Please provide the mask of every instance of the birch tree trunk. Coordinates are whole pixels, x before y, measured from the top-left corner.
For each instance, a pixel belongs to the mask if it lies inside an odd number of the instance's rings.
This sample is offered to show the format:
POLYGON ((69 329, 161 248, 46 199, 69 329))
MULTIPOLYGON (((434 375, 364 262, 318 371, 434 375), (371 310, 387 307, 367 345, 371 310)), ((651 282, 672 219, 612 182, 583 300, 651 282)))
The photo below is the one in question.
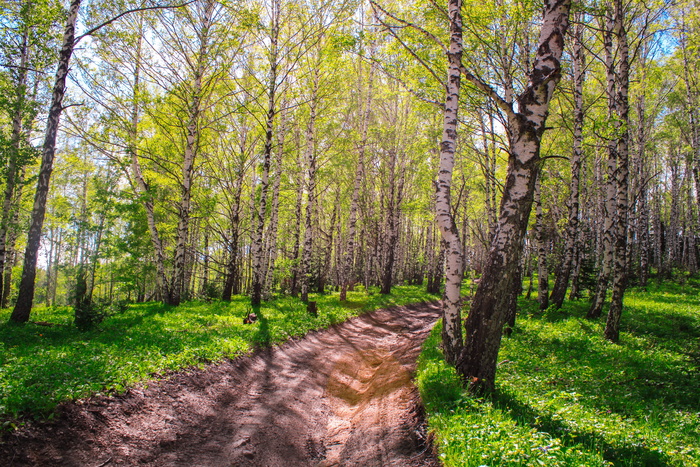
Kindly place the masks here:
POLYGON ((205 299, 210 299, 209 290, 210 251, 209 246, 209 227, 208 225, 204 227, 203 240, 203 259, 202 278, 200 290, 200 296, 205 299))
POLYGON ((547 256, 546 240, 544 230, 541 197, 541 186, 539 176, 535 182, 534 197, 534 201, 536 209, 536 216, 535 228, 538 253, 538 301, 540 310, 546 310, 548 306, 548 279, 547 256))
POLYGON ((488 235, 485 247, 487 250, 495 230, 497 213, 496 198, 496 188, 495 159, 495 147, 492 151, 488 135, 493 133, 493 117, 484 115, 479 111, 479 122, 483 148, 483 160, 480 156, 480 167, 485 180, 485 195, 487 219, 487 227, 488 235), (488 130, 483 118, 489 118, 491 124, 488 130))
MULTIPOLYGON (((299 263, 300 253, 301 229, 303 201, 304 179, 303 169, 299 169, 299 173, 297 179, 297 189, 295 207, 295 221, 293 237, 292 257, 293 265, 293 270, 291 282, 291 296, 296 297, 299 293, 300 283, 299 279, 301 267, 299 263)), ((299 167, 303 167, 303 162, 300 155, 299 158, 299 167)))
MULTIPOLYGON (((594 319, 601 316, 606 297, 612 271, 615 251, 614 249, 617 188, 615 178, 617 166, 617 140, 612 136, 608 142, 608 151, 606 193, 602 238, 603 257, 596 288, 592 303, 587 313, 587 318, 594 319)), ((608 117, 610 122, 615 119, 614 102, 616 98, 615 94, 616 84, 616 75, 614 59, 613 38, 614 18, 612 13, 606 20, 604 36, 604 46, 606 53, 606 74, 607 81, 606 92, 609 105, 608 117)))
POLYGON ((622 0, 615 0, 615 31, 618 40, 619 54, 618 85, 615 100, 616 113, 617 153, 617 169, 615 173, 615 180, 617 188, 617 217, 615 249, 615 264, 611 302, 604 333, 606 339, 616 343, 619 339, 619 332, 624 296, 627 284, 627 241, 628 217, 629 135, 629 49, 626 28, 624 22, 624 8, 622 0))
POLYGON ((518 112, 499 97, 498 104, 507 113, 510 150, 511 151, 497 228, 488 255, 486 266, 466 320, 466 342, 456 368, 468 385, 470 391, 478 393, 492 390, 495 386, 496 363, 502 335, 503 326, 509 309, 514 282, 519 279, 518 270, 522 253, 524 237, 532 205, 535 182, 539 174, 541 138, 544 132, 550 102, 561 75, 561 60, 571 4, 570 0, 555 1, 545 0, 543 20, 535 59, 526 89, 517 99, 518 112))
POLYGON ((265 142, 263 155, 262 172, 260 183, 260 196, 255 213, 251 249, 251 255, 253 272, 252 279, 251 304, 255 306, 260 306, 266 273, 264 267, 263 237, 265 226, 265 217, 269 185, 269 178, 274 140, 274 126, 277 103, 277 79, 279 62, 278 57, 279 52, 278 48, 279 32, 280 8, 280 1, 273 1, 270 35, 269 70, 269 77, 267 93, 268 103, 265 128, 265 142))
POLYGON ((199 127, 200 123, 202 94, 202 82, 205 70, 209 60, 208 54, 210 35, 215 4, 213 0, 206 0, 204 6, 201 28, 197 33, 199 44, 192 85, 192 100, 189 107, 188 123, 186 129, 186 141, 183 160, 182 173, 181 196, 178 208, 178 218, 177 235, 173 268, 172 288, 168 303, 175 306, 179 305, 188 288, 186 277, 186 259, 189 234, 192 188, 195 162, 199 147, 199 127))
POLYGON ((403 193, 404 176, 402 168, 396 169, 398 155, 396 150, 392 150, 390 165, 390 190, 387 202, 387 229, 385 240, 384 251, 386 255, 382 277, 382 284, 380 293, 385 294, 390 294, 394 273, 394 267, 396 256, 396 249, 398 244, 401 200, 403 193))
POLYGON ((16 190, 15 195, 13 218, 10 223, 11 228, 6 232, 6 242, 5 246, 6 250, 5 256, 4 279, 0 293, 0 308, 8 308, 12 284, 12 269, 16 264, 18 259, 17 254, 16 243, 19 231, 19 202, 21 198, 22 190, 22 184, 24 180, 24 170, 22 170, 19 179, 19 183, 16 190))
POLYGON ((268 257, 266 271, 266 277, 264 284, 263 296, 266 301, 272 299, 272 291, 274 284, 274 277, 275 263, 277 259, 277 247, 278 225, 281 181, 283 174, 282 162, 283 158, 286 129, 286 113, 283 109, 278 135, 277 148, 273 171, 275 175, 272 191, 272 200, 269 229, 267 237, 267 245, 268 257))
POLYGON ((42 155, 27 241, 25 252, 23 269, 17 301, 9 320, 20 323, 27 322, 31 312, 35 286, 37 256, 40 245, 41 235, 46 209, 46 204, 55 153, 55 148, 60 118, 63 108, 62 102, 64 97, 69 64, 75 43, 75 27, 81 0, 72 0, 69 7, 62 45, 59 55, 59 61, 48 116, 46 131, 42 149, 42 155))
POLYGON ((700 232, 700 114, 698 110, 698 89, 697 62, 691 54, 688 44, 689 27, 686 21, 686 11, 682 8, 681 13, 680 36, 680 49, 682 54, 683 66, 683 79, 685 84, 686 94, 686 110, 690 127, 693 164, 693 171, 695 186, 695 200, 699 213, 697 230, 700 232))
POLYGON ((240 283, 239 278, 239 257, 238 252, 239 248, 240 226, 241 200, 244 172, 242 167, 234 185, 232 205, 230 205, 229 214, 230 227, 227 245, 227 250, 228 254, 226 270, 226 278, 222 294, 222 300, 230 301, 233 293, 237 294, 240 293, 240 288, 236 285, 240 283))
MULTIPOLYGON (((646 88, 647 84, 646 69, 646 62, 648 51, 648 46, 646 42, 640 55, 641 83, 641 92, 636 104, 637 122, 636 136, 637 152, 637 167, 639 184, 638 193, 638 219, 637 228, 639 247, 639 284, 642 288, 647 286, 649 271, 649 252, 650 248, 649 217, 647 177, 648 177, 646 155, 647 129, 646 106, 646 88)), ((696 177, 696 188, 698 182, 696 177)))
POLYGON ((54 260, 53 265, 54 270, 52 275, 53 279, 50 285, 50 290, 47 290, 47 295, 50 295, 51 299, 51 303, 56 304, 57 280, 59 267, 61 260, 64 247, 63 236, 63 230, 58 229, 58 238, 56 242, 56 248, 54 260))
POLYGON ((582 267, 582 263, 584 259, 584 240, 585 234, 583 235, 579 235, 575 244, 571 278, 571 289, 569 295, 569 300, 573 300, 580 297, 580 278, 582 267))
POLYGON ((580 176, 583 157, 583 151, 582 147, 583 139, 584 110, 583 93, 583 85, 585 78, 585 59, 583 47, 583 33, 582 14, 577 11, 573 37, 573 65, 574 97, 573 152, 571 160, 571 174, 570 189, 568 201, 568 218, 563 259, 557 275, 550 299, 556 309, 561 308, 565 297, 572 269, 579 226, 579 198, 580 176))
MULTIPOLYGON (((4 302, 5 298, 3 282, 5 274, 3 274, 7 263, 7 251, 9 232, 12 227, 13 214, 15 210, 14 201, 19 201, 15 195, 18 188, 18 182, 22 141, 22 135, 27 85, 29 45, 28 40, 28 32, 25 27, 20 46, 20 64, 16 83, 15 110, 12 117, 11 130, 10 151, 8 152, 6 174, 5 172, 6 181, 2 206, 2 213, 0 219, 0 304, 4 302)), ((11 272, 11 265, 7 268, 11 272)))
POLYGON ((139 18, 139 34, 135 59, 133 94, 133 103, 128 137, 129 141, 129 151, 131 159, 131 172, 134 179, 133 188, 140 198, 146 214, 149 233, 155 256, 156 276, 156 285, 159 297, 166 303, 170 303, 170 284, 165 271, 164 249, 156 222, 153 198, 142 172, 138 154, 138 127, 140 116, 140 107, 139 103, 141 98, 140 80, 143 34, 143 18, 139 18))
POLYGON ((316 131, 315 127, 316 119, 316 109, 318 97, 319 75, 318 67, 313 71, 314 75, 310 100, 310 109, 309 120, 306 131, 306 142, 307 190, 307 201, 305 213, 305 224, 304 239, 302 247, 300 275, 301 283, 301 300, 307 303, 311 285, 311 265, 314 234, 314 215, 316 211, 316 177, 317 165, 316 142, 316 131))
POLYGON ((46 283, 46 297, 45 301, 46 307, 51 307, 51 295, 50 293, 53 276, 53 261, 55 241, 55 232, 53 228, 51 228, 47 237, 49 245, 49 249, 47 253, 46 283))
POLYGON ((442 304, 442 341, 445 358, 450 364, 455 364, 463 345, 461 314, 461 283, 464 271, 461 241, 451 209, 451 189, 457 140, 458 113, 461 79, 461 62, 463 50, 461 0, 448 0, 448 13, 450 25, 450 35, 445 105, 444 109, 442 138, 440 146, 440 159, 436 195, 436 221, 442 237, 446 256, 445 269, 445 288, 442 304))
POLYGON ((347 234, 347 245, 343 254, 343 258, 341 268, 341 284, 339 301, 345 301, 347 298, 347 290, 351 287, 355 280, 354 273, 354 262, 356 246, 356 232, 357 216, 359 205, 360 192, 362 185, 362 181, 365 175, 365 154, 368 138, 368 132, 371 115, 371 109, 373 85, 374 73, 374 64, 371 64, 367 80, 367 85, 365 99, 363 103, 363 108, 361 124, 361 137, 358 152, 358 161, 356 167, 348 221, 347 234))
POLYGON ((668 150, 668 158, 671 181, 671 201, 669 221, 668 223, 669 229, 669 234, 667 238, 667 265, 666 272, 671 279, 673 267, 678 266, 680 257, 679 231, 680 229, 680 209, 681 179, 680 154, 670 147, 668 150))

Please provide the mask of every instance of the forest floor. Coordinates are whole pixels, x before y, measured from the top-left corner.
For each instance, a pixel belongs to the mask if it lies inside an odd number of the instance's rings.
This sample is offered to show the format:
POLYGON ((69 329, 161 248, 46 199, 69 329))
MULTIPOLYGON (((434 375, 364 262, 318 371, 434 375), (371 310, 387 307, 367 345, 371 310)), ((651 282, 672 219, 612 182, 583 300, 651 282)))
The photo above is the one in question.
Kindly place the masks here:
POLYGON ((33 422, 5 437, 0 444, 0 458, 6 466, 40 465, 71 466, 149 465, 154 466, 323 466, 338 465, 427 466, 438 465, 428 436, 418 393, 412 381, 421 345, 439 316, 439 306, 434 303, 390 308, 369 313, 280 346, 257 350, 253 354, 206 367, 176 373, 165 379, 129 390, 125 394, 111 397, 100 396, 62 404, 52 422, 33 422))
POLYGON ((531 466, 700 467, 700 279, 691 278, 674 282, 650 281, 646 288, 631 287, 626 291, 619 343, 613 344, 602 338, 607 316, 593 320, 585 319, 590 303, 586 298, 565 302, 560 311, 552 307, 542 312, 536 299, 520 298, 517 321, 513 333, 502 340, 495 392, 487 397, 477 397, 465 393, 460 376, 444 360, 440 347, 440 325, 436 326, 424 345, 419 361, 416 379, 440 459, 447 467, 508 466, 531 466))

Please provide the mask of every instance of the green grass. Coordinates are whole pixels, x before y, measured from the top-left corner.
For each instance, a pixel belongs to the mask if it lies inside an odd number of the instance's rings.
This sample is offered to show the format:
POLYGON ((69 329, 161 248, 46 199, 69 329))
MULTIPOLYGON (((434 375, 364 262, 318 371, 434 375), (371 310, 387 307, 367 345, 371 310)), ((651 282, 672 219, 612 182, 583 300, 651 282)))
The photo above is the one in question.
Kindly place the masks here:
POLYGON ((562 312, 551 310, 538 314, 536 302, 521 300, 516 330, 510 338, 504 338, 500 353, 496 393, 487 398, 475 398, 464 393, 454 369, 446 364, 439 349, 439 325, 434 329, 421 354, 417 379, 440 456, 446 466, 603 466, 700 466, 700 290, 690 282, 684 285, 668 284, 650 286, 648 291, 630 290, 626 296, 620 345, 602 340, 604 318, 594 322, 584 319, 588 301, 566 303, 562 312))
POLYGON ((311 296, 318 304, 318 317, 308 315, 304 304, 297 299, 286 297, 264 303, 256 312, 259 320, 251 325, 242 325, 243 318, 250 310, 248 298, 239 296, 228 302, 190 302, 174 308, 155 303, 130 305, 125 312, 108 317, 93 331, 81 332, 72 324, 73 314, 70 308, 39 308, 32 311, 31 321, 44 321, 56 324, 50 327, 33 324, 17 325, 8 323, 10 310, 0 310, 0 421, 5 429, 13 429, 21 417, 51 417, 57 403, 97 394, 120 392, 136 384, 151 380, 165 373, 241 355, 255 347, 280 343, 292 337, 299 337, 311 330, 326 327, 367 311, 390 306, 433 300, 438 297, 425 293, 421 287, 402 286, 394 288, 390 296, 349 291, 347 303, 340 304, 337 294, 311 296))

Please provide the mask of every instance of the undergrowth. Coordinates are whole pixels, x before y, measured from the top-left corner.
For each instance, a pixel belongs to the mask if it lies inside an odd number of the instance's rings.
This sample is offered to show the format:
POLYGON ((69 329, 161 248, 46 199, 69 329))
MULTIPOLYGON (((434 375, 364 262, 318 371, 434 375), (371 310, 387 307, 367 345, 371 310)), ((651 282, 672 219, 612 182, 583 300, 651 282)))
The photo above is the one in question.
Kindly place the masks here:
POLYGON ((304 303, 297 299, 285 297, 266 302, 259 308, 251 310, 249 297, 237 296, 230 302, 189 302, 175 308, 156 303, 130 305, 105 318, 97 328, 83 332, 74 327, 74 311, 68 307, 33 309, 31 320, 35 322, 19 325, 8 323, 10 310, 0 310, 0 420, 5 430, 15 428, 23 417, 52 417, 54 408, 61 402, 97 394, 118 393, 138 383, 142 383, 167 373, 241 355, 255 347, 280 343, 292 337, 299 337, 311 330, 323 328, 370 310, 437 299, 416 286, 394 287, 392 295, 348 292, 348 301, 340 304, 337 294, 310 295, 319 304, 317 317, 309 314, 304 303), (259 320, 254 324, 243 325, 243 317, 254 310, 259 320))
POLYGON ((536 302, 521 300, 517 327, 511 337, 504 338, 500 353, 496 393, 486 398, 476 398, 465 393, 454 369, 446 364, 439 349, 440 323, 435 327, 421 354, 417 379, 440 456, 446 466, 700 466, 700 297, 696 286, 688 282, 684 285, 667 284, 650 286, 648 291, 630 290, 625 298, 620 344, 612 344, 602 338, 604 319, 592 321, 584 319, 588 301, 568 302, 561 311, 549 310, 540 314, 536 302))

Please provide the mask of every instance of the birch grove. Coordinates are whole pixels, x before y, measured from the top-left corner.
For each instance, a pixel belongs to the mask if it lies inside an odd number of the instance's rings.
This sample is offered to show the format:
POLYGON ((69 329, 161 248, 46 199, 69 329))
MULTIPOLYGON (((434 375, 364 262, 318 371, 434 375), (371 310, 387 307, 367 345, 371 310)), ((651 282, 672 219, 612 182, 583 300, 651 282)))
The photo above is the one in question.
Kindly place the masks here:
POLYGON ((660 280, 684 280, 698 273, 700 221, 700 135, 697 70, 700 29, 695 3, 584 2, 574 8, 569 0, 536 4, 458 0, 420 5, 409 0, 394 2, 204 1, 150 5, 67 2, 65 11, 54 1, 4 3, 0 25, 0 153, 3 211, 0 220, 0 304, 14 322, 28 322, 33 305, 76 305, 97 316, 106 303, 159 300, 174 306, 192 300, 246 300, 260 312, 272 299, 290 296, 312 304, 320 294, 335 294, 349 308, 357 294, 400 294, 402 284, 421 285, 442 298, 442 351, 473 392, 493 391, 502 332, 517 332, 519 309, 526 300, 537 300, 543 313, 554 313, 579 303, 592 321, 607 317, 605 340, 625 339, 625 290, 660 280))

